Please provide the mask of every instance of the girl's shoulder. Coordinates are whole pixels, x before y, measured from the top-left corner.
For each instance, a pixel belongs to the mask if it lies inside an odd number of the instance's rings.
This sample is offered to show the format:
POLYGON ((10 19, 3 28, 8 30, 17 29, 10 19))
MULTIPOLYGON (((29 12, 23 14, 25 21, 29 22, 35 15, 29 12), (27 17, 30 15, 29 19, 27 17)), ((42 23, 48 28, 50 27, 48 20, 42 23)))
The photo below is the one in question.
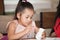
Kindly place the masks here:
POLYGON ((36 25, 35 21, 32 21, 32 26, 36 27, 36 25))
POLYGON ((60 18, 58 17, 56 21, 56 22, 60 22, 60 18))
POLYGON ((17 24, 16 20, 11 20, 13 21, 9 21, 6 26, 7 29, 9 25, 17 25, 17 24))
POLYGON ((60 17, 58 17, 57 20, 60 20, 60 17))
POLYGON ((17 22, 17 20, 12 20, 7 23, 8 24, 13 24, 11 23, 16 24, 17 22))

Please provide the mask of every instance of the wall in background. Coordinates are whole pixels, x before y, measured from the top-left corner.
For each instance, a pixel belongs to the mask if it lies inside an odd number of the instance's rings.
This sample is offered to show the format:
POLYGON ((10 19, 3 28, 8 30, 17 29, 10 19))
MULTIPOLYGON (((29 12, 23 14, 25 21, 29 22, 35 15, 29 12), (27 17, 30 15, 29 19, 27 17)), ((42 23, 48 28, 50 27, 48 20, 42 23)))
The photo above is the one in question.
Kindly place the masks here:
MULTIPOLYGON (((14 9, 15 9, 17 4, 19 0, 4 0, 5 6, 5 10, 6 12, 11 11, 9 12, 14 11, 14 9)), ((51 9, 45 9, 42 11, 56 11, 56 6, 58 5, 58 1, 60 0, 50 0, 50 1, 51 3, 51 9)), ((42 6, 43 5, 45 4, 45 2, 42 2, 46 0, 43 0, 40 2, 42 6)), ((35 8, 35 9, 40 10, 40 9, 35 8)), ((48 5, 47 2, 46 5, 48 5)), ((36 5, 40 6, 37 4, 36 4, 36 5)), ((42 9, 43 7, 44 6, 41 7, 42 9)), ((49 0, 47 0, 48 2, 49 0)), ((32 0, 31 2, 33 2, 32 0)), ((38 1, 37 0, 37 2, 38 2, 38 1)), ((33 3, 33 5, 34 5, 34 4, 33 3)))
MULTIPOLYGON (((34 15, 33 19, 35 20, 40 20, 40 14, 39 14, 41 11, 46 12, 56 12, 56 8, 58 4, 58 1, 60 0, 51 0, 51 8, 49 9, 37 9, 35 10, 37 14, 34 15), (35 19, 35 18, 36 18, 37 19, 35 19)), ((19 0, 4 0, 5 2, 4 1, 5 5, 5 11, 8 12, 13 12, 14 11, 19 0)), ((43 1, 45 0, 41 0, 43 1)), ((38 4, 38 6, 39 6, 39 5, 38 4)))

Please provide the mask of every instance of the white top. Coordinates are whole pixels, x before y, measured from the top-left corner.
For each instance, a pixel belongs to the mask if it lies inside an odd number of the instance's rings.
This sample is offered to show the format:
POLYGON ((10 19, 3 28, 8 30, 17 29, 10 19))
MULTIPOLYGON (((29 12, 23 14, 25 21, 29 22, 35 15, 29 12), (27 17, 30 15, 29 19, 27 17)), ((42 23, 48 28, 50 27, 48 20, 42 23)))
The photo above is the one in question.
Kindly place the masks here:
MULTIPOLYGON (((23 38, 34 38, 35 36, 34 30, 36 26, 34 21, 32 21, 32 29, 29 33, 22 37, 23 38)), ((18 24, 17 20, 12 21, 8 22, 7 27, 8 29, 8 25, 12 22, 15 22, 16 24, 16 28, 15 33, 18 33, 24 30, 25 28, 27 28, 22 25, 18 24)))

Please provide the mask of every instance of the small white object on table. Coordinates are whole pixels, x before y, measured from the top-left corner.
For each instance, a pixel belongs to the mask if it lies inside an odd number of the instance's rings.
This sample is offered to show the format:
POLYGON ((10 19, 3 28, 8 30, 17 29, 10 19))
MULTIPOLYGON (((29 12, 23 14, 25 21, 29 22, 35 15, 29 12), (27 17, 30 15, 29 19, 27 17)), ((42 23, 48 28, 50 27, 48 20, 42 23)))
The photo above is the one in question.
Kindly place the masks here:
POLYGON ((41 40, 42 39, 42 35, 45 30, 46 29, 40 28, 39 29, 39 30, 37 34, 36 35, 36 40, 41 40))

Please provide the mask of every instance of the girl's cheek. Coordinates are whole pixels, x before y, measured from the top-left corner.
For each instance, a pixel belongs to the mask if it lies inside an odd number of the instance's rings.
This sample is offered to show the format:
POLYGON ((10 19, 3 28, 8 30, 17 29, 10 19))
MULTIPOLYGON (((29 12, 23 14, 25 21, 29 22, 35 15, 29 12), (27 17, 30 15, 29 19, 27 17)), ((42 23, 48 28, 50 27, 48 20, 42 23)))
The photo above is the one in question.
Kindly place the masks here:
POLYGON ((29 24, 32 24, 32 21, 30 21, 29 24))

